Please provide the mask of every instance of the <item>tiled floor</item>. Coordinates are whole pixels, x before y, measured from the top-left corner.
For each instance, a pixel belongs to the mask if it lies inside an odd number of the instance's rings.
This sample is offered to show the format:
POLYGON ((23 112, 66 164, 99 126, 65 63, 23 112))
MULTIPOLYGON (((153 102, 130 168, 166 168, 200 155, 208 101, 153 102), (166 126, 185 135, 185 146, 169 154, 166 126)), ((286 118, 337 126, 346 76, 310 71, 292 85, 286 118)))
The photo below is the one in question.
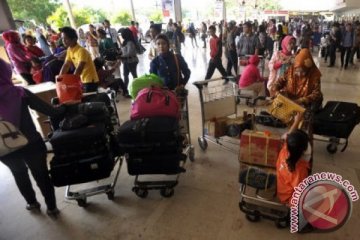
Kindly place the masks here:
MULTIPOLYGON (((190 42, 186 42, 187 46, 183 51, 186 60, 192 71, 191 79, 188 87, 190 91, 189 104, 192 140, 196 150, 196 161, 187 163, 187 172, 181 176, 179 185, 175 189, 175 195, 170 199, 162 198, 157 191, 151 191, 146 199, 140 199, 131 190, 135 178, 128 175, 124 165, 117 185, 114 201, 108 200, 105 194, 88 198, 89 206, 86 208, 78 207, 76 202, 64 200, 64 188, 57 188, 56 193, 61 216, 56 221, 49 218, 45 213, 44 201, 37 190, 38 197, 42 205, 42 214, 32 214, 25 210, 25 203, 18 191, 10 172, 0 163, 0 239, 8 240, 41 239, 89 239, 202 239, 206 240, 217 239, 360 239, 360 234, 357 229, 360 218, 360 207, 359 202, 354 202, 352 216, 345 226, 335 232, 329 233, 292 234, 286 229, 278 230, 272 221, 265 220, 255 223, 248 222, 238 207, 239 197, 239 186, 237 179, 239 166, 236 155, 222 149, 216 145, 210 144, 206 152, 201 151, 197 143, 197 139, 201 130, 199 97, 197 90, 191 83, 204 77, 209 56, 208 50, 190 47, 190 42)), ((315 142, 314 161, 313 172, 330 171, 340 174, 347 179, 360 191, 360 128, 356 127, 351 137, 348 148, 345 152, 332 155, 327 153, 325 143, 315 142)), ((322 89, 326 100, 340 100, 360 103, 360 73, 358 68, 350 68, 345 71, 338 68, 325 68, 326 64, 320 61, 320 67, 323 74, 322 81, 322 89)), ((128 119, 130 101, 121 98, 118 111, 122 122, 128 119)), ((148 71, 148 60, 146 55, 143 55, 143 64, 139 66, 139 73, 144 73, 148 71)), ((82 186, 91 186, 97 183, 89 183, 82 186)))

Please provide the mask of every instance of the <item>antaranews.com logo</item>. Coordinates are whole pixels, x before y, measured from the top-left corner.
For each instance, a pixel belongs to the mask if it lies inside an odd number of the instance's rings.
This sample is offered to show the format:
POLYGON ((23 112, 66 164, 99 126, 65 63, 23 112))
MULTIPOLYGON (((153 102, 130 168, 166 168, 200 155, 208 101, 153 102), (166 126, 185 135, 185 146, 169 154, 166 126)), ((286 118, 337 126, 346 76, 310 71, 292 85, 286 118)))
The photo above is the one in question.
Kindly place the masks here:
POLYGON ((309 224, 316 229, 326 231, 333 231, 344 225, 351 215, 352 209, 352 202, 357 201, 359 197, 358 193, 348 180, 343 180, 342 176, 334 173, 326 172, 316 173, 305 178, 294 190, 291 201, 290 218, 290 231, 294 233, 302 230, 305 226, 309 224))

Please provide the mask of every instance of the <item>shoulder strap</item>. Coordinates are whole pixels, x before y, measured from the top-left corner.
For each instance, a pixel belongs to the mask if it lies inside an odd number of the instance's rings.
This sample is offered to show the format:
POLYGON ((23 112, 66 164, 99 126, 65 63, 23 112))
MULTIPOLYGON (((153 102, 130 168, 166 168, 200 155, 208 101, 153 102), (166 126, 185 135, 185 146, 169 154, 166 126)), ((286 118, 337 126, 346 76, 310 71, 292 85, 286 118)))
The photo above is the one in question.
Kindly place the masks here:
POLYGON ((178 59, 176 54, 174 54, 174 58, 177 70, 177 77, 178 81, 177 86, 181 85, 180 84, 180 71, 178 59))

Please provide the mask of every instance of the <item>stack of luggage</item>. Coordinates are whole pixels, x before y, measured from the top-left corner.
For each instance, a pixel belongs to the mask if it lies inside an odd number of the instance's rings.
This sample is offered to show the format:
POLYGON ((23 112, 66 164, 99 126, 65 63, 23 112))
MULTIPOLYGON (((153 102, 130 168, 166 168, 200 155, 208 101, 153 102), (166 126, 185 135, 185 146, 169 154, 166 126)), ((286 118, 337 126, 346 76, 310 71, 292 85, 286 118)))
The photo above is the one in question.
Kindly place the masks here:
POLYGON ((121 153, 126 155, 128 171, 130 175, 157 174, 178 174, 185 171, 180 165, 180 161, 184 161, 187 157, 182 152, 184 137, 181 136, 179 124, 179 104, 174 93, 165 89, 154 87, 145 88, 138 93, 131 110, 131 119, 123 124, 119 129, 117 136, 117 140, 121 153))
POLYGON ((116 150, 113 146, 112 142, 113 138, 113 127, 110 114, 113 110, 110 105, 110 100, 106 94, 95 94, 97 95, 88 96, 82 99, 82 103, 67 105, 66 115, 64 119, 51 119, 52 125, 54 130, 50 138, 50 142, 53 148, 54 156, 50 164, 50 175, 55 186, 62 186, 83 183, 108 177, 113 169, 115 156, 117 155, 116 150))

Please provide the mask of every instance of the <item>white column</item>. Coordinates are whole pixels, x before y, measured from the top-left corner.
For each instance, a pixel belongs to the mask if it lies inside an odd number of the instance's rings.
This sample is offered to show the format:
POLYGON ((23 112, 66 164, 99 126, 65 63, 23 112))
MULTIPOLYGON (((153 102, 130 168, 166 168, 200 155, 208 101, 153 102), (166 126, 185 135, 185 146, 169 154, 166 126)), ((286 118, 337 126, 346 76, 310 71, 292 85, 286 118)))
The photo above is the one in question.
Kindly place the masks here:
POLYGON ((76 29, 76 25, 72 11, 71 6, 69 0, 64 0, 64 6, 68 14, 69 20, 70 20, 70 24, 72 28, 76 29))
POLYGON ((133 0, 130 0, 132 15, 132 20, 135 21, 136 21, 136 18, 134 9, 133 0))
POLYGON ((182 20, 182 13, 181 4, 181 0, 174 0, 174 10, 175 22, 183 21, 182 20))

